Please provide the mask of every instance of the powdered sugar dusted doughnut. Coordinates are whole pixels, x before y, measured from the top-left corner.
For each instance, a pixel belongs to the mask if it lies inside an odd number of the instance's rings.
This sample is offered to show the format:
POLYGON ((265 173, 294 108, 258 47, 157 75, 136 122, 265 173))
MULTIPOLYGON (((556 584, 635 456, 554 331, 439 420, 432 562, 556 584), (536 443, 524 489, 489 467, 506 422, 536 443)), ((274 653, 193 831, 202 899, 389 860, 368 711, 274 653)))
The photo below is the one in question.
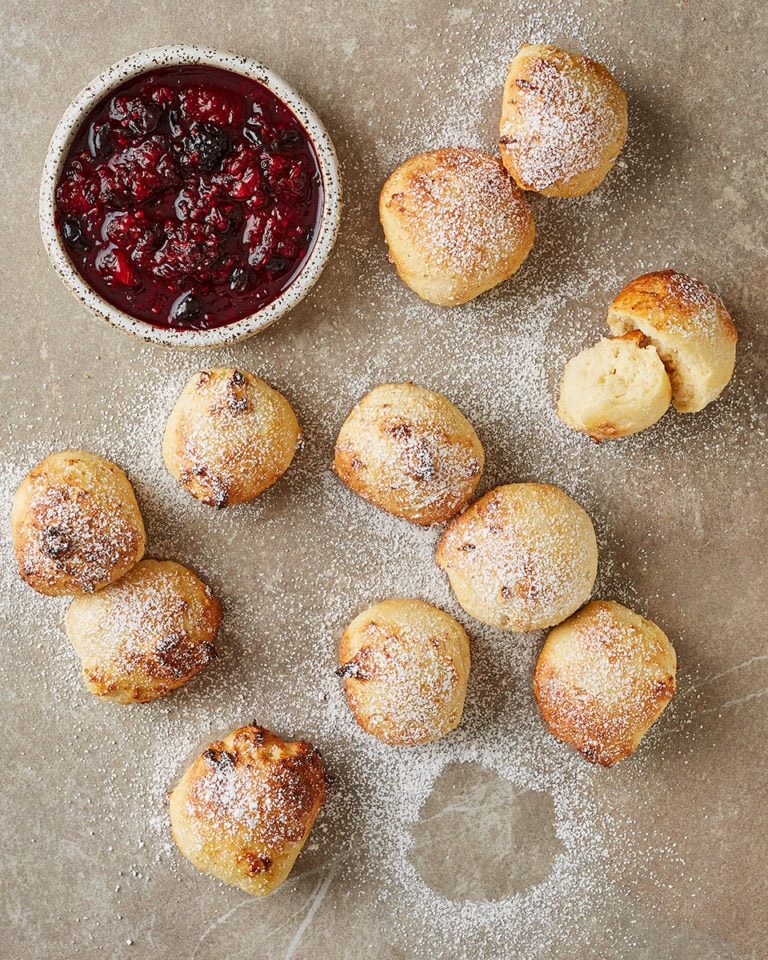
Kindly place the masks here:
POLYGON ((143 556, 146 538, 142 517, 130 482, 119 467, 99 456, 84 451, 66 450, 51 454, 29 472, 19 487, 13 501, 11 520, 14 549, 21 577, 38 592, 53 596, 86 594, 98 590, 122 576, 143 556))
POLYGON ((353 715, 362 728, 388 744, 413 745, 430 742, 453 730, 459 723, 462 715, 470 666, 469 640, 463 627, 450 616, 427 602, 415 599, 389 599, 373 605, 353 620, 343 634, 340 645, 338 675, 344 679, 346 697, 353 715))
POLYGON ((163 456, 168 470, 190 494, 205 504, 221 508, 253 499, 277 481, 290 465, 301 439, 299 425, 293 410, 286 398, 252 373, 237 368, 218 368, 199 372, 188 381, 168 420, 163 442, 163 456))
POLYGON ((524 44, 510 64, 504 90, 500 128, 500 149, 504 165, 520 187, 554 197, 571 197, 583 194, 598 186, 613 166, 625 141, 627 130, 627 100, 619 84, 601 63, 550 45, 524 44))
POLYGON ((383 510, 422 525, 446 521, 469 502, 478 484, 484 465, 484 450, 471 424, 450 400, 438 393, 411 383, 379 385, 357 403, 340 430, 335 449, 334 469, 341 480, 357 494, 383 510))
POLYGON ((192 571, 172 561, 143 560, 119 581, 90 596, 75 598, 65 615, 65 629, 75 651, 82 661, 84 679, 88 689, 100 698, 125 703, 142 703, 151 701, 182 685, 210 662, 214 652, 213 644, 221 619, 221 608, 218 601, 192 571))
POLYGON ((667 637, 656 624, 613 601, 595 600, 550 632, 539 656, 535 671, 534 690, 543 717, 553 735, 574 747, 590 762, 608 766, 632 754, 651 725, 658 719, 675 693, 676 654, 667 637))
POLYGON ((423 299, 439 305, 450 306, 464 303, 509 278, 518 270, 531 249, 535 234, 533 215, 527 202, 508 176, 499 160, 469 148, 446 148, 415 155, 393 172, 382 188, 379 203, 379 212, 391 259, 403 281, 423 299))
POLYGON ((672 402, 678 411, 688 413, 697 412, 720 395, 733 374, 738 336, 734 323, 722 300, 701 281, 672 270, 665 270, 640 276, 627 285, 615 298, 608 312, 608 323, 613 333, 619 335, 634 330, 641 331, 658 352, 668 371, 672 387, 672 402))
POLYGON ((564 620, 589 598, 597 572, 597 546, 593 525, 585 511, 560 488, 548 484, 522 483, 497 487, 478 500, 448 526, 437 547, 436 562, 446 573, 458 601, 468 613, 484 623, 503 629, 524 632, 551 626, 564 620))
POLYGON ((284 882, 301 850, 325 798, 326 782, 323 761, 318 751, 306 741, 286 742, 265 728, 253 724, 233 731, 221 740, 213 742, 194 760, 170 795, 169 807, 172 835, 181 853, 199 870, 258 897, 269 894, 284 882))

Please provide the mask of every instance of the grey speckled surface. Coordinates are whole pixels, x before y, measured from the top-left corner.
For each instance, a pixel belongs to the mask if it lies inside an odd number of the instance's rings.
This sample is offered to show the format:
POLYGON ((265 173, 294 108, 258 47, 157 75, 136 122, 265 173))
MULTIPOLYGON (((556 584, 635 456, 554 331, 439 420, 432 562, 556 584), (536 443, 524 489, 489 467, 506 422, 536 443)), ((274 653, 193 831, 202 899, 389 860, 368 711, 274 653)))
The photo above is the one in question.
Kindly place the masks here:
POLYGON ((768 14, 761 2, 628 2, 396 3, 49 3, 5 0, 1 15, 2 315, 0 477, 5 498, 29 466, 56 445, 81 445, 117 459, 134 479, 154 552, 191 563, 225 600, 226 622, 217 663, 184 691, 140 710, 107 706, 83 693, 59 623, 62 605, 33 596, 13 575, 4 533, 2 580, 3 793, 0 955, 4 958, 370 958, 467 957, 758 960, 768 939, 765 823, 768 662, 764 628, 768 480, 766 434, 766 129, 768 14), (595 517, 601 548, 600 592, 630 602, 659 622, 674 640, 680 658, 679 697, 635 758, 609 772, 591 770, 545 735, 531 701, 530 674, 540 637, 504 637, 466 622, 473 640, 473 672, 465 721, 452 737, 421 752, 387 751, 355 732, 332 676, 335 636, 357 609, 379 595, 413 591, 459 613, 431 558, 435 535, 380 516, 338 489, 327 469, 335 432, 350 404, 377 381, 410 377, 448 393, 476 423, 490 463, 482 488, 504 480, 539 477, 563 484, 595 517), (263 336, 204 360, 135 343, 85 315, 48 267, 37 226, 37 189, 48 139, 67 103, 94 74, 135 49, 175 41, 203 43, 263 59, 310 100, 328 127, 341 158, 347 202, 339 245, 320 283, 297 309, 263 336), (576 203, 535 202, 540 240, 518 278, 475 304, 449 313, 418 304, 389 271, 375 219, 377 185, 396 162, 418 148, 462 141, 491 144, 505 62, 524 39, 552 39, 607 59, 630 94, 630 144, 621 166, 599 192, 576 203), (637 272, 669 264, 687 269, 715 287, 732 310, 741 334, 736 378, 720 401, 696 417, 669 416, 641 438, 598 448, 568 435, 552 417, 552 392, 564 359, 599 334, 610 297, 637 272), (177 857, 167 840, 162 797, 188 755, 210 735, 253 717, 286 734, 305 733, 319 744, 335 777, 325 814, 290 883, 262 903, 198 875, 177 857), (226 359, 249 366, 286 392, 296 407, 309 443, 285 480, 253 506, 215 515, 185 500, 163 473, 158 446, 165 412, 196 364, 226 359))

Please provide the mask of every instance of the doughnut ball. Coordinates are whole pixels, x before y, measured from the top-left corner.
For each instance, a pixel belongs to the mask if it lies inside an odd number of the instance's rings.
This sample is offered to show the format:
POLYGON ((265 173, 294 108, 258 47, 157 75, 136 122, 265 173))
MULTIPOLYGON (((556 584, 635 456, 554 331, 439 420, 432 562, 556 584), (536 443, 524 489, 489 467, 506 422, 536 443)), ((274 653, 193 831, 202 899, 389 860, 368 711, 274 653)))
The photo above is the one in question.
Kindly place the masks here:
POLYGON ((608 767, 632 754, 649 728, 660 716, 675 692, 676 654, 667 637, 656 624, 614 601, 595 600, 550 632, 540 653, 535 670, 534 691, 544 720, 554 736, 576 748, 587 761, 608 767))
POLYGON ((550 45, 524 44, 509 66, 504 89, 500 128, 500 149, 503 163, 519 187, 553 197, 572 197, 584 194, 597 187, 612 168, 623 146, 627 132, 627 100, 619 84, 601 63, 550 45))
POLYGON ((168 470, 191 495, 205 504, 220 508, 252 500, 277 481, 288 470, 301 439, 300 428, 294 412, 286 398, 250 372, 234 368, 218 368, 199 372, 188 381, 168 420, 163 441, 163 456, 168 470))
POLYGON ((172 835, 181 853, 199 870, 254 895, 263 896, 272 892, 285 881, 305 842, 325 798, 326 782, 323 762, 319 752, 307 741, 286 742, 268 730, 255 724, 234 730, 221 740, 211 743, 193 762, 170 794, 169 807, 172 835))
POLYGON ((665 368, 655 349, 638 330, 617 338, 603 338, 595 345, 584 350, 566 364, 560 385, 557 412, 563 422, 574 429, 587 434, 597 441, 627 436, 650 427, 664 415, 671 403, 671 384, 665 368))
POLYGON ((504 630, 528 632, 557 624, 574 612, 589 598, 596 577, 598 556, 594 528, 587 513, 560 488, 548 484, 521 483, 497 487, 481 498, 448 525, 438 545, 435 561, 447 574, 455 596, 467 613, 484 623, 504 630))
POLYGON ((361 399, 348 416, 336 440, 334 469, 340 479, 353 491, 376 507, 420 525, 429 525, 447 520, 468 504, 477 486, 484 466, 484 450, 471 424, 450 400, 438 393, 411 383, 380 385, 361 399))
POLYGON ((11 519, 13 545, 21 577, 36 591, 50 596, 77 595, 94 592, 117 580, 130 570, 143 556, 146 539, 143 521, 131 484, 121 468, 99 456, 84 451, 67 450, 51 454, 33 468, 22 481, 14 497, 11 519))
POLYGON ((476 150, 464 148, 434 150, 414 156, 392 173, 382 188, 379 201, 380 218, 389 250, 389 256, 401 279, 422 299, 441 306, 454 306, 470 300, 509 278, 519 269, 533 245, 535 228, 531 209, 498 160, 476 150))
POLYGON ((220 603, 190 569, 170 561, 142 560, 118 582, 104 588, 96 594, 75 598, 65 615, 65 629, 75 651, 81 660, 86 687, 99 698, 122 703, 147 703, 182 685, 206 666, 214 654, 213 642, 221 620, 220 603))
POLYGON ((687 413, 698 412, 720 395, 733 374, 738 335, 732 319, 721 299, 700 281, 672 270, 665 270, 640 276, 627 285, 613 301, 608 314, 608 325, 616 336, 635 330, 641 331, 657 351, 667 369, 672 384, 672 403, 679 412, 687 413))
POLYGON ((352 621, 342 636, 339 651, 340 668, 336 673, 343 678, 348 703, 358 725, 387 744, 409 746, 430 742, 452 731, 460 723, 465 699, 470 663, 469 641, 466 632, 456 620, 425 601, 414 599, 389 599, 371 606, 352 621))

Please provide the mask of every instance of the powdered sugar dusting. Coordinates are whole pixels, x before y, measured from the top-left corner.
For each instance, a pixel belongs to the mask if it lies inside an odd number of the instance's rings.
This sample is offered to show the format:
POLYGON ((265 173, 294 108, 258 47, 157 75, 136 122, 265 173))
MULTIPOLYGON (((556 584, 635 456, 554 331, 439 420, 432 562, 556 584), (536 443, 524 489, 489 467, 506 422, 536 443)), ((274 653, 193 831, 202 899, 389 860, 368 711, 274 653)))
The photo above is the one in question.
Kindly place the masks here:
POLYGON ((724 330, 731 327, 731 322, 723 301, 701 281, 684 274, 672 272, 668 280, 670 311, 670 322, 684 337, 696 337, 703 336, 714 340, 723 335, 724 330), (680 317, 674 307, 676 300, 684 305, 686 309, 684 317, 680 317))
POLYGON ((240 845, 246 849, 254 844, 262 845, 276 857, 284 845, 301 841, 309 816, 324 795, 325 787, 322 764, 316 752, 305 742, 282 744, 256 725, 244 728, 207 748, 194 764, 182 800, 185 811, 202 829, 201 834, 193 831, 193 842, 202 843, 207 832, 209 845, 225 842, 226 835, 240 839, 240 845))
POLYGON ((54 593, 74 590, 90 592, 115 578, 141 556, 143 531, 137 523, 136 508, 122 478, 114 479, 106 465, 79 463, 77 452, 63 458, 55 458, 41 465, 25 480, 20 493, 22 507, 17 518, 16 548, 20 572, 36 588, 54 593))
POLYGON ((506 119, 500 127, 502 154, 508 155, 519 178, 528 188, 542 190, 600 166, 621 143, 622 119, 617 110, 617 95, 611 80, 595 76, 595 69, 556 51, 546 51, 546 58, 525 50, 518 77, 514 74, 505 104, 506 119))
POLYGON ((721 298, 700 280, 673 270, 665 270, 641 276, 630 282, 617 296, 612 307, 612 326, 628 331, 634 325, 667 330, 686 340, 693 340, 711 347, 721 341, 723 352, 738 339, 731 317, 721 298))
POLYGON ((632 752, 649 726, 660 714, 675 691, 675 654, 663 633, 656 626, 614 603, 596 600, 549 635, 536 669, 535 682, 536 695, 552 732, 573 745, 590 760, 609 766, 632 752))
POLYGON ((553 625, 572 613, 589 595, 597 568, 597 548, 591 523, 581 508, 559 490, 543 485, 504 485, 485 495, 453 522, 441 541, 438 552, 438 561, 448 574, 466 608, 484 621, 505 628, 528 630, 553 625))
POLYGON ((458 275, 470 283, 481 276, 508 273, 508 263, 517 261, 520 250, 529 246, 532 227, 530 210, 498 160, 473 150, 464 148, 437 150, 413 159, 395 178, 389 190, 386 205, 409 236, 414 249, 431 265, 458 275))
POLYGON ((481 476, 484 463, 483 450, 475 432, 464 416, 445 398, 416 384, 388 384, 374 389, 356 405, 341 428, 335 450, 335 468, 340 477, 354 490, 380 508, 423 524, 445 520, 469 502, 481 476))
POLYGON ((165 454, 175 473, 187 489, 206 504, 221 507, 250 500, 279 477, 289 465, 300 439, 300 433, 294 414, 284 397, 249 372, 230 368, 202 370, 189 381, 175 407, 165 442, 165 454))
POLYGON ((429 606, 409 600, 396 600, 373 606, 346 630, 340 649, 341 668, 338 672, 345 680, 345 692, 352 711, 363 728, 388 743, 411 745, 428 742, 452 730, 459 721, 464 702, 469 661, 468 641, 460 626, 429 606))
POLYGON ((67 631, 81 660, 88 683, 99 695, 144 702, 166 693, 192 677, 210 661, 213 655, 213 642, 220 620, 218 602, 192 572, 168 561, 142 561, 120 580, 91 597, 75 600, 67 614, 67 631))

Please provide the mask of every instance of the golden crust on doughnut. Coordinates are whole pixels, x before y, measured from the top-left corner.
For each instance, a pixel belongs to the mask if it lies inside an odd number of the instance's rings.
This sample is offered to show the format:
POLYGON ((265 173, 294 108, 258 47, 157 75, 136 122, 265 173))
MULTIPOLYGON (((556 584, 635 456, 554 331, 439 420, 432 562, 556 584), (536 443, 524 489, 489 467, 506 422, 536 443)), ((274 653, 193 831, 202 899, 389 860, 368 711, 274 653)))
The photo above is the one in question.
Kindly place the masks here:
POLYGON ((448 525, 437 547, 436 562, 446 572, 457 600, 470 615, 483 622, 501 629, 526 632, 554 625, 567 617, 589 598, 597 572, 597 546, 593 524, 583 508, 558 487, 549 484, 521 483, 497 487, 479 499, 448 525))
POLYGON ((206 666, 215 654, 213 644, 221 619, 220 603, 191 570, 171 561, 143 560, 117 582, 93 595, 75 598, 65 615, 65 629, 75 651, 82 661, 84 679, 88 689, 98 697, 122 703, 145 703, 164 695, 183 684, 206 666))
POLYGON ((13 501, 11 520, 13 544, 20 575, 35 591, 52 596, 88 594, 100 589, 124 575, 143 556, 146 539, 143 521, 131 484, 123 471, 113 463, 91 453, 73 449, 51 454, 33 468, 20 484, 13 501))
POLYGON ((466 302, 509 278, 518 270, 531 249, 535 234, 533 215, 527 202, 506 173, 500 161, 476 150, 465 148, 445 148, 422 153, 409 159, 392 173, 380 191, 379 212, 391 260, 402 280, 423 299, 439 305, 452 306, 466 302))
POLYGON ((387 744, 410 746, 430 742, 452 731, 461 721, 470 666, 469 640, 463 627, 445 612, 422 600, 393 598, 374 604, 355 618, 346 629, 340 642, 338 675, 343 678, 347 701, 358 725, 387 744))
POLYGON ((252 500, 277 481, 288 470, 301 439, 299 424, 288 400, 262 380, 246 370, 226 367, 200 371, 188 381, 168 419, 163 442, 163 457, 169 471, 191 495, 205 504, 219 508, 252 500))
POLYGON ((499 130, 502 161, 519 187, 553 197, 573 197, 587 193, 599 185, 613 166, 623 146, 627 131, 627 101, 622 89, 606 67, 590 58, 572 53, 551 45, 523 44, 510 65, 505 85, 499 130))
POLYGON ((732 319, 722 300, 701 281, 673 270, 664 270, 643 275, 630 282, 615 298, 608 312, 608 325, 616 336, 638 329, 656 349, 667 369, 672 385, 672 403, 679 412, 697 412, 720 395, 733 374, 738 335, 732 319))
POLYGON ((172 835, 181 853, 199 870, 258 897, 269 894, 284 882, 301 850, 325 798, 326 780, 323 761, 318 750, 306 741, 287 742, 255 723, 235 730, 221 740, 213 742, 195 759, 170 794, 169 807, 172 835))
POLYGON ((675 693, 676 654, 667 637, 656 624, 614 601, 595 600, 549 633, 538 659, 534 679, 534 690, 543 718, 554 736, 576 748, 589 762, 610 766, 632 754, 649 728, 659 717, 675 693))
POLYGON ((379 385, 357 403, 342 426, 335 447, 334 469, 341 480, 354 492, 381 509, 421 525, 444 522, 464 507, 470 500, 480 479, 484 465, 484 449, 472 425, 453 403, 441 394, 411 383, 379 385))

